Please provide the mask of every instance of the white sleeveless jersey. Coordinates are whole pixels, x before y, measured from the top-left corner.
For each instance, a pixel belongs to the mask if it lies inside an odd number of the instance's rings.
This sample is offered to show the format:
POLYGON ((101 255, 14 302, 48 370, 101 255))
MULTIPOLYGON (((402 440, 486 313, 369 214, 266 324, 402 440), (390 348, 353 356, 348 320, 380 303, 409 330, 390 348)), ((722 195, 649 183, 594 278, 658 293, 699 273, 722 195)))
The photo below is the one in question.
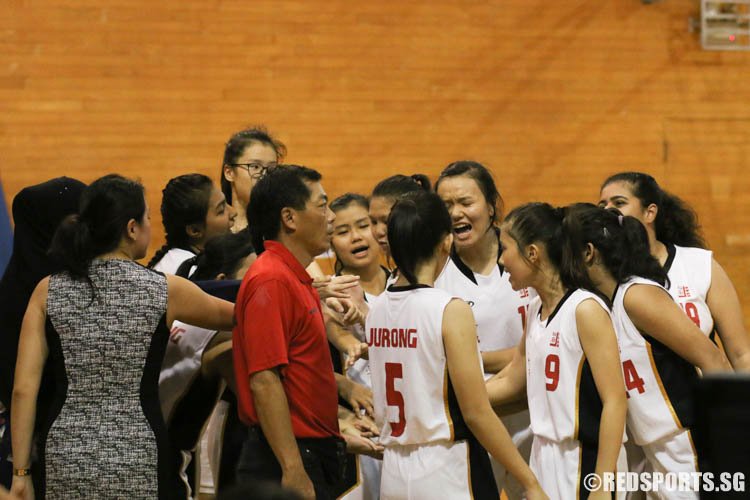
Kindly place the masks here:
POLYGON ((714 327, 714 322, 706 301, 706 297, 711 284, 712 252, 705 249, 672 245, 667 245, 668 256, 665 266, 670 282, 669 292, 688 317, 708 336, 712 334, 714 327))
POLYGON ((168 422, 176 406, 190 388, 194 380, 200 376, 202 358, 205 348, 218 332, 205 329, 178 321, 174 321, 172 326, 161 369, 159 380, 159 393, 162 411, 165 421, 168 422))
POLYGON ((479 346, 480 351, 494 351, 517 346, 522 338, 525 320, 531 299, 537 294, 531 289, 513 290, 508 279, 508 273, 501 270, 499 266, 494 266, 492 272, 487 276, 475 273, 466 265, 454 251, 435 282, 435 287, 442 289, 466 301, 471 307, 476 321, 479 346))
POLYGON ((572 438, 593 446, 597 446, 602 405, 579 339, 576 318, 576 309, 583 300, 593 299, 607 312, 607 306, 598 296, 585 290, 579 289, 566 294, 549 317, 544 321, 540 319, 541 299, 537 297, 532 302, 529 309, 526 344, 527 390, 532 433, 557 442, 572 438))
POLYGON ((453 297, 443 290, 420 285, 400 287, 391 286, 372 303, 366 323, 376 423, 380 429, 380 443, 386 446, 423 444, 437 441, 464 439, 468 437, 468 431, 462 418, 450 383, 442 334, 442 320, 444 309, 453 297))
POLYGON ((642 278, 634 277, 618 286, 614 295, 612 315, 617 334, 628 401, 627 425, 636 444, 643 446, 663 438, 683 428, 680 416, 688 422, 691 417, 687 414, 690 401, 691 380, 697 379, 696 371, 689 363, 662 344, 649 337, 644 337, 630 319, 625 309, 624 300, 627 291, 634 285, 653 286, 664 289, 658 283, 642 278))

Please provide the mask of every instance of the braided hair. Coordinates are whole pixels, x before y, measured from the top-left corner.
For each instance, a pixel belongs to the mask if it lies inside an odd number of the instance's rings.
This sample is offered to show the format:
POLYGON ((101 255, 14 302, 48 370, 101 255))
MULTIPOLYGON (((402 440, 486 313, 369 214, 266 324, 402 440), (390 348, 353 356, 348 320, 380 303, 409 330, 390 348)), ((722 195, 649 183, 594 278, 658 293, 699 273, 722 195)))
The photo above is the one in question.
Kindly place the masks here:
POLYGON ((156 253, 147 266, 152 269, 164 256, 170 249, 175 248, 190 249, 191 242, 185 227, 192 224, 204 224, 206 219, 213 183, 209 177, 201 174, 186 174, 174 178, 169 181, 163 191, 161 211, 165 234, 166 242, 156 253))

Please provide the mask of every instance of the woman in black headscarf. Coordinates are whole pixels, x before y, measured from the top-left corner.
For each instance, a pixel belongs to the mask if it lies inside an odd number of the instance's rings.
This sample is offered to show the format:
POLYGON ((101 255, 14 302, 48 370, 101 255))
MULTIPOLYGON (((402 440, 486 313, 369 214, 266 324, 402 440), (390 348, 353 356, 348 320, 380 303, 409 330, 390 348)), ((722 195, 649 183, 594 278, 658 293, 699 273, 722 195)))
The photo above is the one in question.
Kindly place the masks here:
MULTIPOLYGON (((85 186, 83 182, 66 177, 59 177, 40 184, 24 188, 13 200, 12 212, 15 225, 13 253, 0 283, 0 372, 0 402, 9 412, 21 324, 31 295, 38 282, 44 277, 63 269, 47 252, 53 235, 60 222, 68 215, 77 212, 80 196, 85 186)), ((38 404, 40 418, 36 418, 39 426, 46 420, 44 412, 51 400, 51 391, 41 390, 38 404)), ((47 373, 42 379, 42 387, 51 387, 47 373)), ((0 463, 6 458, 0 455, 0 463)), ((4 484, 6 478, 0 473, 4 484)), ((6 431, 3 441, 9 436, 6 431)))

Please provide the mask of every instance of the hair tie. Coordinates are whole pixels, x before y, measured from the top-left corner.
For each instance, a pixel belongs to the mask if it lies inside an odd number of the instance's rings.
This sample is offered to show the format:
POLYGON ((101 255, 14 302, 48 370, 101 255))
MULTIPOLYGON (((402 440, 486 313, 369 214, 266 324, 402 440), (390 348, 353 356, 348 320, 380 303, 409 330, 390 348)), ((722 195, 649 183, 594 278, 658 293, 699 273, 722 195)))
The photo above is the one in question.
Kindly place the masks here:
POLYGON ((622 227, 623 223, 623 215, 619 215, 618 218, 618 222, 620 227, 622 227))

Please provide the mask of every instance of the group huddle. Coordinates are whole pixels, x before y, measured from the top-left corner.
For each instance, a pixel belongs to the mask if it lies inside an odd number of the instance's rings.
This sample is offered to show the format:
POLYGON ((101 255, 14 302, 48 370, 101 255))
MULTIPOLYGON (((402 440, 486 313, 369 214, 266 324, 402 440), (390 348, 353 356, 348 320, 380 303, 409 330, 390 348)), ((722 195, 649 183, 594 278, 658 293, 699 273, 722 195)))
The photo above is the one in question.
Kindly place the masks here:
MULTIPOLYGON (((538 202, 517 206, 503 216, 502 200, 490 171, 477 161, 454 161, 431 183, 424 175, 394 175, 379 182, 370 193, 347 193, 329 202, 317 170, 282 163, 286 148, 260 128, 236 133, 227 144, 218 188, 207 175, 187 174, 171 179, 163 191, 161 210, 167 241, 145 268, 134 261, 145 258, 150 239, 149 211, 140 183, 112 174, 85 186, 65 177, 23 191, 14 201, 16 242, 2 292, 24 272, 28 290, 14 290, 15 301, 23 300, 2 339, 17 355, 3 372, 1 401, 10 411, 14 476, 10 498, 202 498, 260 498, 265 494, 347 499, 498 498, 503 490, 509 499, 625 498, 625 494, 584 479, 619 472, 698 473, 698 458, 693 435, 693 388, 702 373, 750 371, 750 346, 735 288, 702 239, 694 212, 645 173, 625 172, 606 178, 593 202, 557 207, 538 202), (55 205, 45 238, 23 242, 22 201, 55 205), (329 250, 335 258, 333 277, 324 273, 314 258, 329 250), (272 494, 262 480, 285 487, 272 494)), ((698 498, 699 488, 659 491, 659 498, 698 498)))

